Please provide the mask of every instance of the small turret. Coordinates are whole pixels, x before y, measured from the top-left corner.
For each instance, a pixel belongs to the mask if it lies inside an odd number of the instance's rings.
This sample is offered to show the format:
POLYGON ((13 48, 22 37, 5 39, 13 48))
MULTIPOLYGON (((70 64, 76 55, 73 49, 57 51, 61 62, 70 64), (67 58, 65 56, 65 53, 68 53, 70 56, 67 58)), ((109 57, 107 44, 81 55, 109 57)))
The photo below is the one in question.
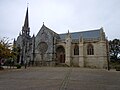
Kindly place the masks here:
POLYGON ((82 34, 80 34, 79 41, 79 42, 83 43, 83 39, 82 34))
POLYGON ((21 32, 20 31, 19 36, 21 36, 21 32))
POLYGON ((67 38, 71 38, 71 33, 70 35, 69 31, 68 29, 67 38))
POLYGON ((16 41, 14 37, 13 45, 16 45, 16 41))
POLYGON ((100 40, 103 41, 105 40, 105 34, 103 30, 103 27, 101 27, 100 34, 100 40))

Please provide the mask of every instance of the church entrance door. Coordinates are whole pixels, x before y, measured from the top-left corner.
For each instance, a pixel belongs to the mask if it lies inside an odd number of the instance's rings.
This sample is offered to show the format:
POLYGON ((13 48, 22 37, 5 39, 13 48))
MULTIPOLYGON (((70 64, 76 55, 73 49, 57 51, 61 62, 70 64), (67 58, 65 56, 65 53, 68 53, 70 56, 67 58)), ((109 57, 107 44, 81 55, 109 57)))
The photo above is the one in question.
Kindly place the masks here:
POLYGON ((65 50, 63 46, 59 46, 59 48, 58 46, 56 50, 57 56, 56 54, 57 58, 57 62, 60 63, 65 63, 65 50))

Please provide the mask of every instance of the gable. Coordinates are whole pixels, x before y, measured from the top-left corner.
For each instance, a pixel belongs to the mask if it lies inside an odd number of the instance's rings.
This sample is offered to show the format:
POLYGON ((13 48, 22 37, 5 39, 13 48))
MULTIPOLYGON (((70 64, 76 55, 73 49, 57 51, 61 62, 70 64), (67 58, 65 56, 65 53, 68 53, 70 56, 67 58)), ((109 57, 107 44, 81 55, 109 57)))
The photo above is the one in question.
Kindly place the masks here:
POLYGON ((53 38, 53 37, 58 38, 60 38, 59 35, 50 29, 48 28, 43 24, 43 25, 36 36, 36 45, 37 45, 41 42, 49 42, 54 39, 53 38))

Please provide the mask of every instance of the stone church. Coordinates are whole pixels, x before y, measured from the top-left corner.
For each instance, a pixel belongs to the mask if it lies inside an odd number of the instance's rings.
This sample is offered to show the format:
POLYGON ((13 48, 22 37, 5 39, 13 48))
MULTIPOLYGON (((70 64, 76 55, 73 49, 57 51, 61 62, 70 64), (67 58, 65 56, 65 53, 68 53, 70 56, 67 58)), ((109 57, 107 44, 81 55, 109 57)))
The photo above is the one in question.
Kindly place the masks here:
POLYGON ((30 31, 28 13, 28 7, 27 9, 24 24, 22 28, 22 30, 14 43, 19 49, 19 53, 18 57, 17 62, 21 64, 28 64, 32 63, 33 65, 42 66, 55 66, 59 65, 74 66, 82 67, 99 68, 107 68, 108 57, 108 44, 103 28, 97 29, 98 30, 93 30, 78 32, 72 32, 72 33, 68 31, 67 33, 59 34, 50 29, 43 24, 36 36, 34 34, 31 38, 30 33, 30 31))

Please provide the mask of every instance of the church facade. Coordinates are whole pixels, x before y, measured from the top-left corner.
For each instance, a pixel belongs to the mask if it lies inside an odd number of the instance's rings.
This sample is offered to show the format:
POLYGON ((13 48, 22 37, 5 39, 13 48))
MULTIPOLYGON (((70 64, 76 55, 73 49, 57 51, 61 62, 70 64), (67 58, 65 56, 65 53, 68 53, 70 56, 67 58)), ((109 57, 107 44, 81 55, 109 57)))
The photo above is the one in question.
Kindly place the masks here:
POLYGON ((27 8, 25 20, 24 25, 21 32, 17 38, 16 42, 15 40, 15 44, 19 49, 19 54, 17 62, 21 64, 25 64, 25 63, 29 64, 32 63, 33 65, 42 66, 54 66, 59 65, 76 66, 81 67, 100 68, 107 68, 108 58, 109 57, 108 52, 108 44, 103 28, 98 29, 96 30, 92 30, 80 32, 75 32, 71 33, 68 31, 67 33, 59 34, 58 34, 44 25, 44 23, 39 31, 36 36, 34 34, 31 38, 30 34, 30 30, 28 16, 28 8, 27 8))

